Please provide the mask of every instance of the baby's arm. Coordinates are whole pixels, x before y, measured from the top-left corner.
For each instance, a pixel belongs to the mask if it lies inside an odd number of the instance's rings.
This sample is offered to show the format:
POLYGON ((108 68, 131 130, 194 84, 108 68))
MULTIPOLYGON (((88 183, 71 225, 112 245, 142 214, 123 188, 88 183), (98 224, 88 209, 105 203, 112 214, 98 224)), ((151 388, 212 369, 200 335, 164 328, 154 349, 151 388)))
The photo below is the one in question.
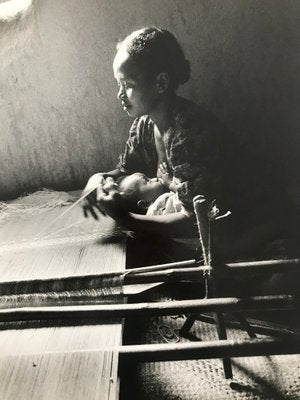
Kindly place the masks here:
POLYGON ((164 162, 159 165, 157 177, 161 180, 163 184, 169 191, 176 192, 176 185, 174 181, 173 176, 170 172, 170 170, 165 162, 164 162))

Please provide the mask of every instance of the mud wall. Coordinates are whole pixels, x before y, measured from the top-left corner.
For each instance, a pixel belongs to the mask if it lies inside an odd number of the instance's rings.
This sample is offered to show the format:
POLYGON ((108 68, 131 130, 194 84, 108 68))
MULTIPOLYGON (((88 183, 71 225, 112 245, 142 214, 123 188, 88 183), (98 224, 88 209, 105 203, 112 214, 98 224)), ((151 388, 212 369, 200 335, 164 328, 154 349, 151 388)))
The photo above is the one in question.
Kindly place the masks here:
POLYGON ((181 89, 181 93, 211 110, 233 130, 246 133, 253 138, 258 148, 265 149, 276 158, 285 177, 293 183, 297 178, 299 130, 296 103, 299 84, 296 33, 296 17, 300 2, 290 0, 262 0, 258 1, 212 0, 35 0, 29 9, 12 20, 0 20, 0 200, 42 187, 66 190, 80 188, 93 172, 112 169, 124 145, 130 121, 121 109, 116 98, 117 90, 111 67, 117 41, 136 28, 153 24, 168 28, 178 37, 191 63, 192 75, 191 81, 181 89))

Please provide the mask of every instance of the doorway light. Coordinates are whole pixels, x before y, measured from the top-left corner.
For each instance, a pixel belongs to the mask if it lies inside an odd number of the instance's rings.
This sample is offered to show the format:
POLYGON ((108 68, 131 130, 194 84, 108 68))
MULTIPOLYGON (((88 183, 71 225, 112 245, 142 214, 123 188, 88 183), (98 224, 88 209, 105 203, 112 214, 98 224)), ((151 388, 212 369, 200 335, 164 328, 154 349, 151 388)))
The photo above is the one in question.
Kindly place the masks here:
POLYGON ((20 14, 22 14, 31 6, 32 2, 32 0, 10 0, 8 1, 0 1, 0 21, 13 19, 20 14))

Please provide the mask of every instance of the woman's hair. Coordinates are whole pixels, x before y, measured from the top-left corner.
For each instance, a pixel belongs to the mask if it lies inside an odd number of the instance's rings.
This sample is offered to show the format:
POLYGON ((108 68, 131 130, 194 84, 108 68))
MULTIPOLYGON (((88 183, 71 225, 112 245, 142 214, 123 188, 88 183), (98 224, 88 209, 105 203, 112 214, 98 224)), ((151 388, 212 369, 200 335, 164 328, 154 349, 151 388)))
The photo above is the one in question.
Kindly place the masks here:
POLYGON ((161 72, 165 72, 169 75, 171 87, 175 90, 179 85, 187 82, 190 77, 190 64, 185 58, 184 54, 175 36, 166 30, 155 27, 147 27, 136 31, 127 36, 124 40, 117 45, 117 50, 124 48, 132 58, 133 61, 137 66, 148 78, 152 78, 161 72))

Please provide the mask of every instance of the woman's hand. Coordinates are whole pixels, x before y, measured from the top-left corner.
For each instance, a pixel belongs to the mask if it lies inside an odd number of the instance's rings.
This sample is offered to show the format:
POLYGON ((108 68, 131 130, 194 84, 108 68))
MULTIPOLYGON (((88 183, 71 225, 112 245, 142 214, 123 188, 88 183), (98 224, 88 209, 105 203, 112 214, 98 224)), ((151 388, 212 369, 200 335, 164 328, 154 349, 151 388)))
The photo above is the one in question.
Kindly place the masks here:
POLYGON ((97 204, 97 189, 102 187, 105 183, 105 180, 104 175, 106 174, 101 173, 97 173, 93 175, 92 175, 88 181, 87 184, 82 192, 81 196, 87 196, 83 199, 82 204, 82 206, 85 218, 89 216, 89 214, 93 216, 98 221, 98 217, 96 212, 98 209, 101 213, 97 204))
POLYGON ((105 184, 102 186, 97 188, 97 209, 104 214, 109 216, 118 222, 122 222, 124 218, 128 213, 124 206, 124 202, 122 199, 121 193, 118 191, 118 187, 112 178, 107 178, 105 184))
POLYGON ((116 169, 109 172, 103 173, 97 173, 92 175, 82 193, 84 195, 87 197, 83 200, 82 208, 83 208, 84 215, 86 218, 90 214, 96 219, 98 220, 97 211, 100 211, 103 215, 104 213, 99 207, 97 200, 97 195, 98 197, 97 191, 101 191, 104 185, 108 191, 111 185, 116 186, 114 179, 116 179, 123 174, 117 167, 116 169))

